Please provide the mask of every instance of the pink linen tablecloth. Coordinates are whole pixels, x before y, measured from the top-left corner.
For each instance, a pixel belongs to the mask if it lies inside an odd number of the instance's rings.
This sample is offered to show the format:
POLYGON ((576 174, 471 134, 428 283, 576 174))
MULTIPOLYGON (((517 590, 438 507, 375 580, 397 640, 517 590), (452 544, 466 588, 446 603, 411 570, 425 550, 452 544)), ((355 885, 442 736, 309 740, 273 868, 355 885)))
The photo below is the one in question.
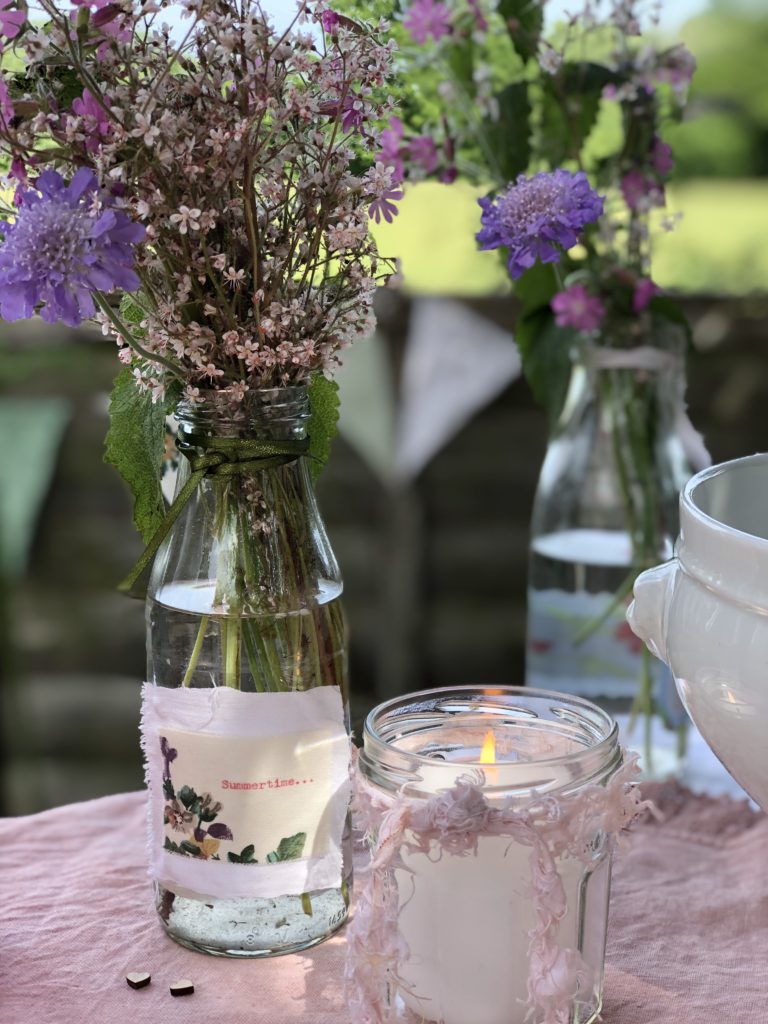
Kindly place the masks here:
MULTIPOLYGON (((341 995, 344 933, 305 953, 258 962, 223 960, 187 951, 167 938, 155 916, 144 866, 144 793, 130 793, 59 808, 36 815, 0 821, 0 846, 3 864, 0 923, 0 1024, 350 1024, 341 995), (137 992, 127 988, 126 972, 151 971, 153 984, 137 992), (197 990, 190 997, 172 998, 167 986, 179 978, 191 978, 197 990)), ((768 1013, 768 819, 740 803, 691 796, 673 785, 653 793, 666 815, 664 823, 640 823, 615 866, 603 1015, 606 1024, 760 1024, 768 1013)))

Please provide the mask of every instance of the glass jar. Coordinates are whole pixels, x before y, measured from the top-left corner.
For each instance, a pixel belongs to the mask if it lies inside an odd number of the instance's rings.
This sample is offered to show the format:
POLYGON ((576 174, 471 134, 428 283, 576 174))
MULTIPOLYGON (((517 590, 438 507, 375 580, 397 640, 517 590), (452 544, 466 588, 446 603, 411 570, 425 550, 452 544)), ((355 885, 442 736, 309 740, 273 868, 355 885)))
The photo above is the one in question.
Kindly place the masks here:
POLYGON ((345 638, 339 570, 319 514, 305 457, 301 457, 309 413, 306 387, 251 391, 240 405, 225 391, 207 393, 199 404, 183 403, 178 410, 178 447, 184 455, 176 487, 177 497, 190 479, 190 465, 198 469, 224 451, 223 466, 209 465, 157 553, 151 574, 146 607, 149 688, 145 686, 144 739, 151 790, 151 870, 155 880, 158 912, 168 933, 184 946, 219 955, 254 957, 297 951, 323 940, 341 925, 347 914, 351 866, 344 773, 348 774, 349 732, 345 638), (312 877, 332 883, 302 890, 312 877), (252 444, 245 452, 233 450, 233 441, 252 444))
POLYGON ((585 345, 575 350, 572 375, 563 410, 548 446, 537 487, 532 516, 529 566, 526 683, 601 700, 613 713, 629 713, 630 743, 642 753, 646 774, 667 774, 681 769, 687 720, 668 670, 650 656, 628 626, 625 616, 636 574, 670 556, 677 532, 679 492, 691 473, 678 428, 684 407, 684 368, 681 339, 674 335, 663 348, 646 346, 628 349, 585 345), (635 733, 635 722, 643 719, 642 738, 635 733), (666 735, 663 726, 679 733, 666 735))
POLYGON ((351 951, 364 942, 367 956, 347 968, 375 1010, 371 1020, 385 1019, 369 971, 380 946, 385 961, 383 1002, 398 1020, 467 1024, 532 1024, 548 1018, 554 991, 546 977, 551 971, 570 978, 571 990, 559 993, 558 1020, 582 1024, 595 1019, 600 1011, 613 838, 604 829, 605 820, 579 804, 586 787, 608 789, 623 765, 616 725, 604 711, 581 699, 524 688, 456 687, 417 693, 382 704, 368 715, 359 762, 361 796, 369 830, 379 832, 372 875, 390 872, 371 893, 363 894, 347 936, 351 951), (381 858, 393 841, 393 822, 402 821, 403 806, 409 809, 408 825, 386 871, 381 858), (431 831, 414 835, 415 823, 429 802, 437 810, 427 814, 431 831), (365 906, 375 906, 376 925, 366 924, 365 906), (480 787, 465 786, 481 768, 480 787), (495 741, 495 757, 488 755, 489 733, 495 741), (395 921, 386 915, 390 895, 395 921), (450 805, 459 812, 451 825, 450 805), (507 825, 491 818, 501 812, 507 825))

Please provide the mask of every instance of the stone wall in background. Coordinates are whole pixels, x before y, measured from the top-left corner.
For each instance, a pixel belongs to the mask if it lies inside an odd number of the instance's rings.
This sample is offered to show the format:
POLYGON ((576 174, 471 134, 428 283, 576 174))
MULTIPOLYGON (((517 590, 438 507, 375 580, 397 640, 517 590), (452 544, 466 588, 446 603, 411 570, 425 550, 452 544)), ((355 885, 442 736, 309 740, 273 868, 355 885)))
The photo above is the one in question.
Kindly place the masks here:
MULTIPOLYGON (((2 811, 15 814, 142 785, 137 736, 138 688, 144 672, 143 606, 117 595, 112 588, 141 549, 131 524, 128 498, 113 470, 101 462, 110 381, 117 368, 112 346, 92 334, 52 333, 42 325, 0 336, 0 399, 68 399, 68 417, 23 571, 5 583, 1 684, 3 744, 2 811)), ((405 483, 383 477, 344 439, 339 440, 319 486, 321 504, 345 579, 349 623, 353 711, 358 733, 364 713, 379 699, 432 685, 521 683, 523 676, 527 526, 534 487, 546 440, 546 421, 519 379, 504 389, 433 457, 416 478, 405 483)), ((768 405, 768 299, 719 300, 701 297, 687 301, 696 343, 689 362, 689 413, 718 461, 768 448, 764 412, 768 405)), ((392 381, 400 379, 412 310, 406 299, 390 295, 380 311, 380 330, 392 381)), ((491 324, 511 329, 515 309, 505 300, 486 300, 468 305, 491 324)))

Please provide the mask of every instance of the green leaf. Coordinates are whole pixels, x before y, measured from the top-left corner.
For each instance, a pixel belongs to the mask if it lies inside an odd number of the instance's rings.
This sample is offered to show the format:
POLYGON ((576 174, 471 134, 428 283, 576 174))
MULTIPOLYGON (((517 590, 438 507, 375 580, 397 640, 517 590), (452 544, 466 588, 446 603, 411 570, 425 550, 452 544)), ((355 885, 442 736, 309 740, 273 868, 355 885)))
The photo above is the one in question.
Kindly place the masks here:
POLYGON ((616 80, 616 73, 605 66, 588 62, 564 63, 556 76, 547 77, 543 87, 540 147, 543 155, 549 164, 556 166, 568 159, 576 160, 586 139, 596 122, 603 88, 616 80))
POLYGON ((300 832, 281 840, 277 848, 277 859, 281 861, 300 858, 302 855, 307 836, 306 832, 300 832))
POLYGON ((550 308, 544 307, 520 318, 516 327, 515 336, 521 356, 524 375, 536 400, 544 407, 548 414, 550 429, 554 428, 563 406, 571 374, 571 349, 577 336, 575 330, 556 327, 550 308))
POLYGON ((503 181, 511 181, 527 168, 530 160, 530 129, 531 107, 527 84, 523 82, 516 82, 507 86, 496 95, 499 111, 498 120, 486 119, 484 123, 484 134, 496 165, 497 171, 503 181))
POLYGON ((187 840, 183 840, 179 846, 180 851, 188 855, 199 857, 202 851, 197 845, 187 840))
POLYGON ((673 299, 665 295, 657 295, 650 301, 649 308, 655 321, 663 321, 682 329, 688 343, 692 343, 692 331, 690 323, 680 305, 673 299))
POLYGON ((313 480, 317 479, 330 454, 332 442, 337 430, 339 411, 338 385, 319 372, 313 377, 308 389, 309 397, 310 418, 308 426, 310 466, 313 480))
POLYGON ((452 73, 457 82, 470 97, 474 97, 476 90, 474 79, 474 44, 470 35, 458 39, 451 47, 447 56, 447 60, 452 73))
POLYGON ((140 322, 146 318, 143 310, 130 294, 124 293, 121 299, 119 310, 119 314, 122 321, 133 326, 137 326, 140 322))
POLYGON ((153 404, 150 395, 140 392, 135 385, 131 370, 126 367, 120 372, 114 383, 109 409, 110 425, 106 440, 105 461, 115 467, 129 486, 134 500, 133 519, 145 542, 149 541, 164 517, 165 507, 160 485, 160 475, 164 451, 165 413, 162 404, 153 404))
POLYGON ((227 856, 229 862, 234 863, 241 863, 242 861, 240 856, 232 852, 228 852, 227 856))
POLYGON ((171 779, 165 779, 163 782, 163 793, 166 799, 170 800, 174 799, 175 795, 173 784, 171 779))
POLYGON ((522 304, 524 315, 538 310, 547 309, 559 287, 552 264, 544 264, 538 261, 513 284, 514 292, 522 304))
POLYGON ((514 49, 526 61, 537 54, 544 18, 543 11, 543 3, 539 0, 498 0, 497 9, 504 20, 514 49))
POLYGON ((255 851, 255 846, 252 844, 248 844, 241 852, 240 857, 243 862, 254 862, 253 855, 255 851))

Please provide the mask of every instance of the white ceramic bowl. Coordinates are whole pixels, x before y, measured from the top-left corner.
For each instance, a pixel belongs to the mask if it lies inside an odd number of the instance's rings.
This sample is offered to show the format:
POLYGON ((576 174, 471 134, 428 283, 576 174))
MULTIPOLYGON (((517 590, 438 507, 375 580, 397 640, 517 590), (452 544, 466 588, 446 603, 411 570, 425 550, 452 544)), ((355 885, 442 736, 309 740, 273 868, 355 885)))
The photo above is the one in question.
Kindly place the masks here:
POLYGON ((681 495, 681 529, 673 560, 639 575, 634 587, 634 599, 627 616, 633 630, 657 656, 669 664, 688 713, 724 766, 764 810, 768 810, 768 453, 716 465, 692 477, 681 495))

